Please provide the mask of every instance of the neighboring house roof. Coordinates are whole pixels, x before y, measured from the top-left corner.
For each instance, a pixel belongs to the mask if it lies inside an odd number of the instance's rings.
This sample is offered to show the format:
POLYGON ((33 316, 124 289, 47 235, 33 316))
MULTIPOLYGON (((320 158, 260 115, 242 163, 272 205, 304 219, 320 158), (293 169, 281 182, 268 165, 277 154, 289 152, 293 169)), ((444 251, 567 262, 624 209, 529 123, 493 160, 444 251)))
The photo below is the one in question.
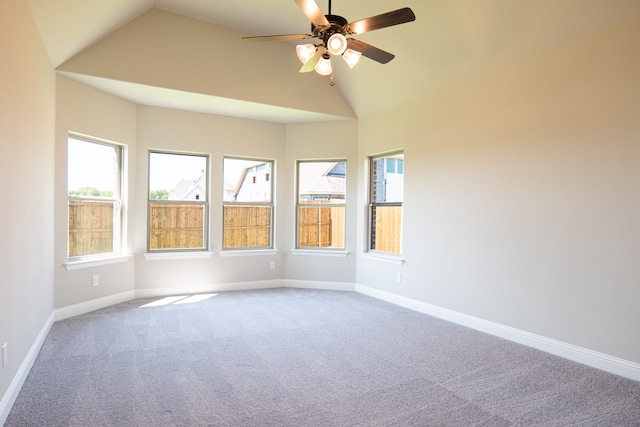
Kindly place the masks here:
MULTIPOLYGON (((344 162, 309 162, 304 164, 304 172, 300 177, 300 195, 306 198, 323 197, 344 198, 346 191, 346 168, 344 162)), ((269 191, 267 187, 271 185, 259 172, 266 163, 259 163, 246 167, 241 173, 234 191, 229 200, 256 201, 265 199, 265 194, 269 191), (253 177, 258 177, 257 181, 253 181, 253 177)))
POLYGON ((254 202, 258 201, 262 202, 270 199, 271 189, 271 176, 267 177, 270 173, 270 168, 266 168, 267 162, 261 162, 252 164, 244 168, 229 200, 248 202, 254 202))
POLYGON ((198 194, 203 201, 206 194, 206 175, 203 170, 201 174, 197 179, 183 179, 169 192, 169 200, 195 200, 195 195, 198 194))
POLYGON ((224 199, 225 201, 232 200, 235 194, 237 185, 225 179, 223 185, 224 199))
POLYGON ((305 173, 300 175, 299 190, 300 196, 328 196, 333 195, 338 196, 344 196, 346 192, 346 171, 344 162, 332 162, 328 163, 320 162, 309 162, 304 165, 305 173))

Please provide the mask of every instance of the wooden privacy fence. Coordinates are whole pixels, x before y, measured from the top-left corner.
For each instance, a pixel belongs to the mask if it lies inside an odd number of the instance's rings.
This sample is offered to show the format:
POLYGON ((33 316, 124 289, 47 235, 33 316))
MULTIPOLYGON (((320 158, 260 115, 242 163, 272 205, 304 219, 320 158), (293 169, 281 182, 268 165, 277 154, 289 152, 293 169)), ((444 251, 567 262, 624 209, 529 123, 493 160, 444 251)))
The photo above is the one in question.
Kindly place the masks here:
MULTIPOLYGON (((201 203, 152 203, 149 209, 149 241, 150 249, 197 249, 205 247, 205 206, 201 203)), ((69 200, 69 230, 68 239, 69 257, 114 252, 114 216, 117 215, 115 202, 76 200, 69 200)), ((224 206, 223 248, 269 247, 271 243, 272 208, 268 206, 224 206)), ((315 204, 299 206, 298 247, 323 247, 344 248, 345 206, 319 206, 315 204)), ((402 206, 377 206, 374 211, 373 223, 374 227, 372 249, 393 253, 400 253, 402 206)))
POLYGON ((392 253, 400 254, 401 248, 401 234, 402 206, 377 206, 373 208, 372 219, 372 224, 374 228, 372 235, 371 249, 392 253))
POLYGON ((223 248, 262 247, 269 247, 271 244, 271 227, 272 215, 270 206, 251 206, 241 205, 235 206, 227 205, 223 207, 224 226, 223 224, 223 248))
POLYGON ((69 223, 68 242, 68 256, 71 257, 114 252, 114 202, 78 200, 69 199, 68 219, 69 223))
POLYGON ((204 248, 204 235, 205 205, 201 203, 149 203, 149 245, 150 249, 193 249, 204 248))
POLYGON ((298 214, 299 227, 298 234, 298 247, 323 247, 344 248, 344 220, 345 206, 326 206, 308 205, 299 207, 298 214))

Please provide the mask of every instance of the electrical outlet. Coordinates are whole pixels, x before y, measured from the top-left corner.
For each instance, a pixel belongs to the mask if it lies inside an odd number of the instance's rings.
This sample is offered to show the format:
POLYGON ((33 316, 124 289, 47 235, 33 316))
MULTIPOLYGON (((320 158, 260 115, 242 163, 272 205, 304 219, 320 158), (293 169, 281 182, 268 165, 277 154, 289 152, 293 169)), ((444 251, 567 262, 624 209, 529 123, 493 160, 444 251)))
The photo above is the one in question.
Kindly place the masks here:
POLYGON ((98 286, 99 284, 99 276, 98 274, 94 274, 92 278, 92 282, 93 286, 98 286))
POLYGON ((4 343, 2 347, 2 366, 3 368, 7 365, 8 361, 8 351, 7 349, 8 343, 4 343))
POLYGON ((269 265, 269 269, 272 270, 276 269, 275 268, 275 261, 270 261, 269 265))

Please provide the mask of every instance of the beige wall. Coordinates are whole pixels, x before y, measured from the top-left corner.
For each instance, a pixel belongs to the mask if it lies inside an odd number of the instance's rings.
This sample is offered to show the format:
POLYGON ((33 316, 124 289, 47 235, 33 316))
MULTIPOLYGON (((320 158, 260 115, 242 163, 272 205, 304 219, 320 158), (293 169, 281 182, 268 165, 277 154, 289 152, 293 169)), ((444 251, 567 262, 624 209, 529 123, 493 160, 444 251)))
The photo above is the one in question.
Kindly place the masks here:
POLYGON ((25 1, 3 0, 0 4, 0 50, 2 57, 0 68, 0 195, 3 207, 0 211, 0 223, 4 225, 0 242, 0 345, 8 343, 8 365, 0 368, 0 425, 4 421, 2 417, 8 389, 37 336, 45 325, 53 310, 53 238, 55 75, 25 1))
POLYGON ((56 171, 56 221, 55 308, 62 308, 134 290, 145 292, 185 292, 250 287, 252 282, 281 283, 283 279, 305 280, 323 282, 353 283, 355 278, 355 210, 347 208, 347 250, 352 254, 347 258, 290 256, 294 245, 294 195, 293 176, 295 159, 346 158, 349 166, 349 198, 356 200, 357 162, 356 156, 357 124, 354 120, 291 126, 279 124, 154 107, 138 106, 99 91, 65 77, 58 76, 58 101, 56 171), (111 264, 68 271, 64 265, 66 258, 66 137, 70 131, 127 144, 129 164, 128 228, 127 241, 131 260, 122 264, 111 264), (211 257, 203 258, 158 260, 146 258, 148 149, 178 150, 210 154, 210 243, 211 257), (275 160, 276 254, 221 257, 222 237, 222 160, 225 155, 255 157, 275 160), (100 286, 93 287, 91 278, 95 273, 100 275, 100 286), (275 261, 276 269, 269 269, 269 261, 275 261))
MULTIPOLYGON (((531 59, 386 112, 360 121, 359 153, 361 157, 400 146, 405 148, 404 254, 407 263, 402 267, 362 259, 358 261, 358 283, 639 363, 640 343, 638 337, 640 289, 640 190, 640 79, 640 20, 636 20, 544 53, 531 59), (395 272, 403 272, 402 284, 394 283, 395 272)), ((360 207, 367 203, 361 193, 360 207)))
POLYGON ((118 143, 125 145, 125 161, 127 165, 127 179, 124 184, 128 229, 126 233, 127 248, 133 247, 133 224, 135 216, 134 210, 128 208, 136 198, 135 186, 136 148, 136 105, 132 103, 107 94, 62 76, 58 75, 57 80, 56 122, 55 235, 55 309, 135 290, 133 257, 126 262, 71 270, 66 270, 67 252, 68 207, 67 200, 67 140, 69 132, 73 132, 118 143), (93 286, 91 277, 98 273, 100 286, 93 286))
POLYGON ((313 111, 339 117, 354 117, 353 113, 338 91, 327 90, 326 79, 316 74, 284 73, 282 71, 301 67, 291 44, 273 42, 267 50, 259 43, 245 43, 240 38, 246 34, 227 28, 155 9, 151 9, 118 30, 65 63, 59 69, 64 71, 189 92, 308 111, 313 111))
POLYGON ((286 261, 286 269, 284 275, 285 279, 351 283, 355 282, 355 257, 356 219, 355 202, 357 198, 357 172, 358 168, 357 149, 357 121, 344 121, 291 125, 287 126, 286 141, 286 163, 284 167, 286 203, 280 206, 285 212, 284 220, 280 226, 283 230, 284 239, 282 247, 286 261), (346 257, 291 255, 291 249, 295 248, 295 218, 295 165, 297 160, 322 160, 324 159, 345 159, 347 163, 347 193, 345 249, 350 254, 346 257))
MULTIPOLYGON (((138 140, 136 169, 137 197, 134 207, 136 214, 135 226, 136 288, 141 289, 212 287, 221 284, 282 278, 280 255, 271 256, 223 257, 219 255, 222 245, 222 160, 225 155, 270 159, 275 160, 276 174, 276 223, 280 225, 283 210, 280 206, 284 181, 279 172, 284 159, 284 146, 285 125, 153 107, 139 106, 138 111, 138 140), (146 251, 148 153, 148 149, 165 149, 210 154, 210 249, 213 253, 211 257, 203 259, 147 260, 143 256, 146 251), (276 261, 276 270, 269 270, 269 261, 276 261)), ((281 236, 279 228, 275 237, 276 242, 280 242, 281 236)))

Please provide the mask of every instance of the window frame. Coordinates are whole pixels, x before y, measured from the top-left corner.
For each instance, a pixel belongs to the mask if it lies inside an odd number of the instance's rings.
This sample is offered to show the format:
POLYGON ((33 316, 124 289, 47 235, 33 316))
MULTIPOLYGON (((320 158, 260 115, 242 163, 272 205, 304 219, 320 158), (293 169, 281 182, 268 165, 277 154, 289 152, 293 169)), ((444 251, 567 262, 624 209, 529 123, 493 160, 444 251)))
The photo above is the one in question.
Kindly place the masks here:
MULTIPOLYGON (((222 252, 245 251, 258 251, 271 250, 275 248, 275 178, 275 173, 276 163, 275 159, 268 159, 256 157, 252 157, 231 155, 224 155, 222 161, 222 174, 223 180, 222 187, 222 243, 221 241, 222 252), (269 183, 270 189, 269 193, 270 197, 268 202, 252 201, 229 201, 225 200, 225 159, 252 162, 259 164, 270 164, 270 169, 265 175, 269 183), (225 246, 225 222, 226 218, 225 214, 226 208, 231 207, 268 207, 270 211, 269 220, 269 241, 268 245, 254 246, 225 246)), ((252 178, 252 183, 256 183, 256 174, 252 178)))
MULTIPOLYGON (((347 244, 346 239, 347 192, 347 164, 348 162, 346 158, 331 158, 329 159, 302 159, 296 160, 295 169, 295 220, 294 247, 296 251, 307 251, 311 252, 316 251, 345 252, 347 244), (306 204, 300 202, 301 181, 300 176, 300 165, 306 163, 344 163, 345 173, 345 178, 344 201, 341 203, 314 204, 310 203, 306 204), (300 209, 304 206, 321 206, 325 207, 338 208, 343 208, 342 241, 342 247, 330 246, 300 246, 300 209)), ((318 243, 320 244, 320 238, 318 243)))
POLYGON ((103 260, 120 256, 124 254, 126 244, 125 229, 125 204, 124 197, 125 191, 124 187, 125 177, 125 161, 126 145, 124 144, 96 137, 72 132, 67 133, 67 264, 79 263, 87 261, 103 260), (70 139, 86 143, 100 145, 116 149, 117 172, 115 175, 116 181, 113 196, 101 196, 69 195, 69 145, 70 139), (101 202, 99 201, 113 203, 112 234, 112 250, 108 252, 102 252, 78 255, 71 255, 69 220, 71 211, 70 207, 72 201, 83 201, 91 203, 101 202))
POLYGON ((159 149, 149 149, 147 157, 148 166, 147 173, 147 217, 146 234, 147 234, 146 253, 149 254, 190 253, 200 253, 209 252, 210 242, 209 232, 210 226, 210 183, 211 156, 207 153, 182 151, 159 149), (189 156, 200 157, 204 157, 206 166, 205 177, 206 188, 204 200, 173 200, 151 199, 151 157, 154 153, 159 154, 189 156), (203 227, 202 231, 203 241, 203 246, 196 248, 181 248, 177 247, 169 248, 151 248, 151 203, 159 203, 169 205, 175 205, 182 204, 198 206, 203 206, 203 227))
POLYGON ((403 222, 404 211, 403 207, 404 201, 404 177, 405 173, 404 156, 404 149, 400 149, 369 156, 368 159, 368 201, 367 252, 374 255, 393 257, 401 257, 403 253, 403 234, 404 220, 403 222), (376 201, 374 193, 376 189, 375 182, 375 174, 374 161, 381 159, 385 159, 385 169, 389 158, 399 155, 402 155, 402 180, 403 184, 402 193, 402 201, 382 202, 376 201), (398 252, 385 251, 375 248, 376 243, 375 232, 376 210, 380 207, 401 207, 400 220, 400 227, 397 231, 399 238, 398 244, 399 248, 398 252))

